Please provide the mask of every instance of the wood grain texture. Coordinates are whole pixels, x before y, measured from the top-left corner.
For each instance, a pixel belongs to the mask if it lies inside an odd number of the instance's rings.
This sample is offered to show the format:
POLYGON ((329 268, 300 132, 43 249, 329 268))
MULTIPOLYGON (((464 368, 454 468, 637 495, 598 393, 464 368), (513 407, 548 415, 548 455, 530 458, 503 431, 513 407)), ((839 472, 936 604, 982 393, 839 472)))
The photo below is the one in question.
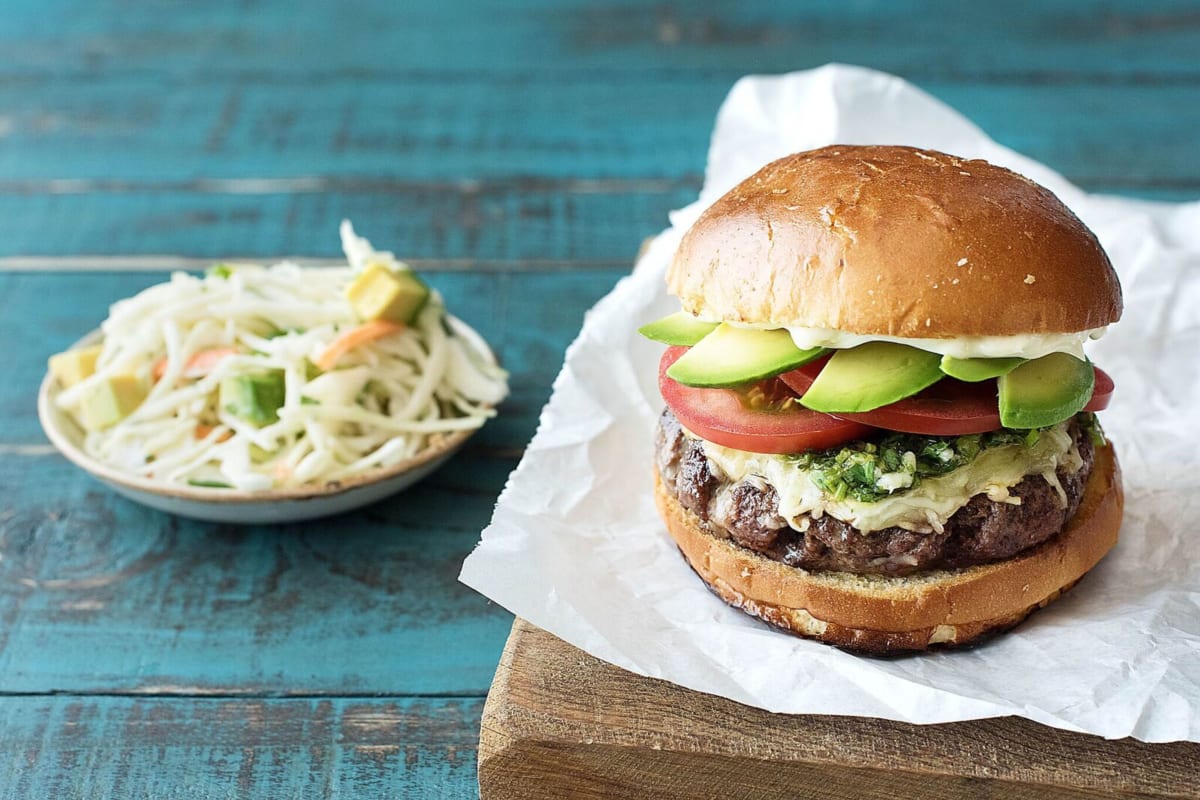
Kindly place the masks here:
POLYGON ((694 5, 626 0, 514 0, 500 4, 455 0, 417 0, 398 5, 361 2, 332 4, 311 0, 280 4, 220 0, 200 5, 177 1, 138 9, 116 0, 9 0, 0 40, 12 57, 12 71, 29 77, 100 70, 119 76, 135 73, 233 75, 244 73, 296 83, 313 74, 347 71, 368 75, 485 72, 498 76, 543 70, 549 62, 562 62, 569 78, 599 70, 637 77, 668 60, 682 69, 784 71, 803 59, 817 63, 838 60, 982 82, 1006 75, 1026 80, 1135 80, 1143 76, 1196 77, 1194 44, 1200 21, 1190 0, 1116 0, 1087 4, 1064 0, 1023 4, 1019 12, 999 4, 970 4, 951 14, 935 13, 922 0, 861 0, 851 5, 834 0, 789 4, 752 4, 723 0, 694 5))
POLYGON ((1130 740, 1112 741, 1053 729, 1015 717, 931 726, 917 726, 864 718, 777 715, 632 674, 601 662, 519 619, 513 627, 484 710, 478 759, 482 800, 573 798, 843 798, 850 800, 891 800, 896 797, 950 798, 1200 798, 1200 744, 1149 745, 1130 740))
POLYGON ((6 488, 0 521, 0 693, 107 692, 188 695, 480 694, 485 691, 510 617, 456 581, 459 566, 488 520, 495 497, 514 460, 482 457, 468 450, 430 481, 363 511, 319 521, 271 527, 220 525, 189 521, 141 507, 108 491, 59 458, 7 458, 0 461, 0 480, 6 488))
MULTIPOLYGON (((363 183, 317 180, 318 191, 213 191, 188 183, 172 188, 138 184, 120 188, 102 185, 77 193, 53 193, 36 183, 9 194, 0 186, 0 259, 21 256, 52 256, 56 254, 139 256, 178 254, 194 258, 274 258, 283 254, 313 258, 339 258, 335 221, 349 217, 361 233, 402 253, 406 258, 450 262, 484 262, 518 270, 531 262, 570 266, 609 265, 627 269, 637 243, 668 226, 668 213, 693 201, 701 183, 699 177, 675 181, 510 181, 432 185, 368 181, 363 183)), ((1160 200, 1187 200, 1200 196, 1200 183, 1184 178, 1176 182, 1091 183, 1087 188, 1160 200)))
POLYGON ((756 8, 725 1, 690 11, 668 4, 519 2, 500 9, 469 2, 374 4, 171 4, 170 11, 131 13, 115 1, 18 1, 0 26, 6 54, 0 79, 0 256, 55 253, 179 253, 193 255, 333 254, 336 244, 324 232, 329 219, 346 215, 424 258, 616 260, 629 257, 628 244, 664 226, 666 210, 687 202, 698 185, 714 112, 733 81, 746 72, 782 72, 838 60, 893 70, 958 108, 1001 142, 1052 165, 1088 189, 1180 200, 1200 196, 1194 132, 1200 127, 1200 70, 1193 56, 1200 20, 1188 2, 1040 3, 1017 14, 998 6, 931 18, 919 3, 866 2, 851 10, 832 2, 756 8))
POLYGON ((61 696, 49 697, 7 697, 0 704, 0 799, 54 798, 58 800, 243 800, 247 798, 398 798, 414 800, 476 798, 475 761, 476 733, 482 700, 452 698, 324 698, 268 699, 212 698, 186 701, 151 698, 61 696))
POLYGON ((582 268, 547 272, 426 272, 429 282, 443 294, 450 309, 479 328, 511 372, 513 394, 463 452, 416 488, 357 513, 302 524, 270 527, 224 526, 178 519, 137 505, 108 491, 45 447, 32 403, 47 358, 98 324, 109 303, 165 278, 153 273, 0 273, 0 338, 13 346, 0 401, 0 515, 0 692, 102 691, 190 694, 485 693, 511 617, 456 581, 459 566, 490 517, 495 499, 532 433, 566 346, 579 328, 583 314, 621 275, 622 271, 582 268), (39 323, 31 325, 23 311, 39 308, 39 323))
MULTIPOLYGON (((175 84, 155 76, 107 79, 97 84, 75 79, 41 89, 42 100, 34 110, 21 103, 33 87, 5 85, 0 71, 0 108, 8 108, 0 168, 3 191, 72 191, 89 186, 119 188, 122 180, 169 187, 196 180, 310 178, 370 180, 399 179, 436 184, 440 181, 530 178, 613 180, 678 178, 701 175, 716 109, 742 71, 651 73, 633 81, 606 75, 565 80, 534 73, 510 88, 486 76, 421 78, 409 81, 348 75, 315 92, 309 82, 280 86, 253 79, 175 84)), ((960 110, 997 140, 1045 162, 1088 187, 1150 183, 1196 190, 1200 175, 1194 163, 1194 132, 1200 119, 1200 84, 1152 83, 1147 85, 998 83, 968 85, 928 78, 917 85, 960 110)), ((822 62, 801 61, 792 68, 819 66, 822 62)), ((551 61, 548 71, 570 66, 551 61)))
POLYGON ((360 234, 411 259, 507 261, 518 267, 524 260, 619 263, 626 271, 641 240, 666 228, 668 211, 694 201, 700 180, 660 181, 521 180, 495 183, 468 180, 435 184, 369 180, 293 181, 266 193, 246 192, 241 182, 224 191, 210 191, 206 182, 169 187, 101 185, 81 193, 48 193, 38 185, 11 195, 0 190, 0 255, 99 254, 180 254, 207 258, 342 257, 336 226, 343 217, 352 220, 360 234))

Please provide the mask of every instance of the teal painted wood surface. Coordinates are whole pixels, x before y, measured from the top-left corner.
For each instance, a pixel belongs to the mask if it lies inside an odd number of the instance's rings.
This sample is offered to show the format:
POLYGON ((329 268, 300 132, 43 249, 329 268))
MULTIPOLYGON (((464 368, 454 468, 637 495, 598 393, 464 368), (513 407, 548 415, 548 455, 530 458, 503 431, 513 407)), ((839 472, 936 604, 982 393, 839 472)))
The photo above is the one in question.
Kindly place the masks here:
POLYGON ((0 404, 7 457, 0 460, 0 521, 0 692, 179 691, 231 694, 485 694, 511 618, 456 582, 458 568, 488 520, 496 497, 533 430, 566 346, 582 320, 582 312, 610 288, 621 272, 583 268, 557 271, 426 272, 457 315, 477 326, 512 373, 513 395, 500 407, 500 415, 443 469, 413 490, 354 514, 295 525, 264 528, 209 525, 183 520, 138 506, 103 489, 45 446, 32 403, 48 355, 71 344, 105 315, 108 304, 166 277, 160 273, 0 273, 0 338, 29 344, 12 362, 11 380, 0 384, 0 404), (39 337, 31 336, 21 310, 40 307, 39 337), (86 670, 63 653, 87 653, 86 670))
POLYGON ((293 699, 201 698, 184 701, 170 698, 85 697, 62 695, 51 697, 12 697, 0 705, 0 799, 25 800, 32 798, 87 798, 91 800, 241 800, 248 798, 396 798, 402 800, 475 798, 475 755, 482 700, 475 698, 297 698, 293 699))
POLYGON ((666 227, 667 212, 695 199, 699 181, 607 181, 598 187, 581 181, 506 181, 498 183, 409 184, 354 182, 346 189, 318 180, 314 191, 304 187, 261 194, 236 185, 225 191, 206 191, 198 187, 161 189, 143 186, 131 192, 97 190, 79 194, 0 195, 0 254, 13 255, 178 253, 216 258, 234 255, 265 258, 286 254, 331 257, 340 255, 336 221, 350 217, 360 232, 377 242, 402 242, 408 258, 524 261, 619 262, 627 269, 641 241, 666 227))
POLYGON ((1006 73, 1030 82, 1098 75, 1122 83, 1150 74, 1195 78, 1196 7, 1188 0, 1079 2, 1075 0, 942 6, 918 0, 820 0, 790 4, 713 0, 692 6, 634 0, 411 0, 402 6, 359 1, 331 3, 309 0, 283 4, 215 0, 202 6, 178 0, 137 9, 117 0, 15 0, 6 6, 6 24, 0 40, 30 77, 83 75, 98 67, 107 78, 149 71, 160 74, 220 76, 247 72, 282 82, 299 82, 309 75, 352 70, 393 75, 539 72, 551 66, 572 76, 597 70, 640 78, 649 67, 780 71, 795 68, 797 59, 851 61, 914 74, 960 76, 978 83, 1006 73))
POLYGON ((588 307, 623 275, 643 238, 664 227, 667 211, 689 201, 699 185, 713 114, 732 82, 747 72, 781 72, 839 60, 898 72, 964 112, 1001 142, 1042 160, 1088 188, 1170 200, 1200 198, 1200 14, 1193 0, 955 4, 876 0, 798 3, 636 3, 631 0, 185 2, 134 4, 112 0, 9 0, 0 16, 0 328, 5 376, 0 388, 0 753, 0 797, 472 797, 478 714, 508 626, 509 615, 456 584, 457 571, 530 436, 564 351, 588 307), (418 261, 454 310, 485 333, 513 374, 514 395, 468 448, 417 489, 359 512, 303 525, 241 528, 181 521, 117 498, 54 455, 37 427, 33 398, 47 357, 94 327, 110 303, 164 277, 163 269, 229 256, 335 256, 337 221, 347 215, 372 239, 418 261))
POLYGON ((485 694, 511 618, 455 581, 460 564, 475 543, 514 460, 473 449, 420 488, 375 505, 368 511, 308 523, 267 528, 200 524, 152 511, 113 495, 58 458, 5 460, 0 472, 9 500, 5 500, 0 625, 0 693, 84 692, 283 695, 392 694, 485 694))
MULTIPOLYGON (((44 188, 71 193, 89 189, 116 194, 181 187, 204 192, 207 180, 223 178, 333 178, 332 184, 297 183, 292 190, 337 189, 339 180, 377 190, 391 179, 434 194, 444 181, 509 180, 508 191, 537 190, 535 177, 567 181, 700 178, 713 115, 741 71, 681 72, 630 81, 622 76, 582 76, 571 81, 532 75, 508 88, 484 75, 398 82, 390 76, 346 75, 318 88, 304 82, 282 85, 245 78, 171 86, 153 73, 96 85, 75 81, 43 88, 49 117, 7 114, 7 146, 0 156, 1 191, 16 195, 43 182, 66 178, 84 183, 52 183, 44 188)), ((998 140, 1048 162, 1075 179, 1097 187, 1143 184, 1197 189, 1194 172, 1177 172, 1178 163, 1192 158, 1200 94, 1192 83, 1113 84, 1103 81, 1032 85, 1006 82, 967 85, 929 77, 916 83, 964 112, 998 140)), ((17 81, 16 87, 0 85, 0 107, 13 107, 30 88, 17 81)), ((595 183, 552 185, 551 189, 583 194, 596 189, 595 183)), ((818 66, 824 61, 803 59, 796 67, 818 66)))

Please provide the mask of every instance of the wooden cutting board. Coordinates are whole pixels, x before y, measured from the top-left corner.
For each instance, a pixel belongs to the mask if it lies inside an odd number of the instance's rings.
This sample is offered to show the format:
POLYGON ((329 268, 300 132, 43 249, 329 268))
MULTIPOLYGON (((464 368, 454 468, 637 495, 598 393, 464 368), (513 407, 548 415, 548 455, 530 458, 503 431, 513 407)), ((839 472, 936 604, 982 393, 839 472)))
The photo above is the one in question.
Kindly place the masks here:
POLYGON ((1130 740, 1111 741, 1049 728, 1017 717, 928 726, 852 717, 778 715, 629 673, 592 657, 518 618, 504 650, 483 714, 478 764, 481 800, 533 800, 567 798, 673 799, 820 798, 859 800, 1012 798, 1016 800, 1123 798, 1200 798, 1200 743, 1150 745, 1130 740))

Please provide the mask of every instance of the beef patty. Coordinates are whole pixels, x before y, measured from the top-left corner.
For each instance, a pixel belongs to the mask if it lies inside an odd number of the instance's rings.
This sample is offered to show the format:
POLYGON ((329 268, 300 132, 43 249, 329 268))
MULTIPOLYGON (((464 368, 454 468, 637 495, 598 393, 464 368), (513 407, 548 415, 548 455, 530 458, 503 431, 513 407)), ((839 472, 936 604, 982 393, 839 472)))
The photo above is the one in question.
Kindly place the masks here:
POLYGON ((1064 509, 1057 490, 1040 475, 1028 476, 1008 491, 1021 499, 1020 505, 990 500, 985 493, 977 495, 950 517, 941 533, 919 533, 896 527, 865 533, 828 515, 809 517, 806 531, 799 531, 778 514, 778 497, 774 488, 762 481, 744 481, 732 484, 712 471, 700 441, 684 435, 679 421, 666 409, 660 419, 656 434, 656 461, 661 480, 685 508, 697 515, 706 529, 772 559, 799 568, 899 576, 936 568, 957 568, 1003 560, 1055 536, 1076 511, 1093 464, 1094 450, 1089 435, 1073 420, 1068 429, 1082 458, 1082 467, 1072 474, 1060 468, 1056 474, 1068 500, 1064 509))

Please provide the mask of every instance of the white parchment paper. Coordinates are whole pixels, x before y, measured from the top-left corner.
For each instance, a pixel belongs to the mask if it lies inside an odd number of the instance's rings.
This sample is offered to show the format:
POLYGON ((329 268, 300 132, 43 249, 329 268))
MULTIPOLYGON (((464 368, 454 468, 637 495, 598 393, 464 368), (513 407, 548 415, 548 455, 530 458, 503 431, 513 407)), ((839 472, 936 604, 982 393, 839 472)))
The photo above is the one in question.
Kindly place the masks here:
POLYGON ((672 227, 658 237, 633 272, 591 310, 565 361, 532 443, 499 500, 492 523, 462 569, 461 580, 527 620, 592 654, 625 669, 776 712, 863 715, 925 724, 1014 714, 1064 729, 1149 741, 1200 740, 1200 203, 1167 205, 1086 194, 1044 166, 996 144, 955 111, 896 77, 859 68, 834 65, 792 75, 744 78, 735 85, 718 114, 700 201, 672 215, 672 227), (1119 546, 1069 594, 1011 633, 976 649, 889 660, 863 658, 776 632, 716 600, 687 567, 657 518, 651 495, 652 431, 662 406, 654 378, 661 348, 634 333, 640 324, 679 309, 663 288, 663 273, 681 233, 710 202, 768 161, 785 154, 833 143, 914 144, 1006 165, 1050 187, 1094 229, 1117 267, 1125 290, 1125 318, 1089 351, 1117 382, 1113 404, 1101 417, 1123 464, 1128 506, 1119 546))

